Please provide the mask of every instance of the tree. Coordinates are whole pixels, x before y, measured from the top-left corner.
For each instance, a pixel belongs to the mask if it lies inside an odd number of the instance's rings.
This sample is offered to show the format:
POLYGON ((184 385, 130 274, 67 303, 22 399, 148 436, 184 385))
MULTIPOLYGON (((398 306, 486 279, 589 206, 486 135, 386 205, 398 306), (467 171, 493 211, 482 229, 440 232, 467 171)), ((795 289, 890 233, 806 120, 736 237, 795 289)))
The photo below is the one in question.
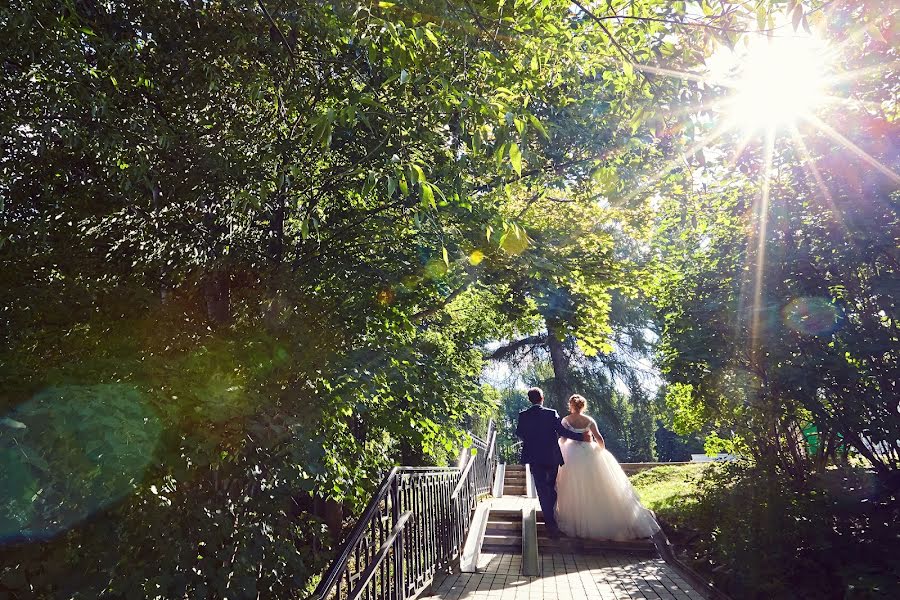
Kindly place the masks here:
MULTIPOLYGON (((790 137, 782 136, 766 145, 742 141, 727 135, 721 141, 722 152, 736 156, 739 171, 722 164, 697 165, 708 182, 695 193, 688 169, 677 172, 663 185, 670 201, 661 212, 657 246, 660 260, 657 298, 664 324, 660 359, 671 382, 669 399, 681 434, 707 427, 741 451, 800 477, 838 457, 838 447, 847 442, 888 481, 900 465, 900 419, 884 407, 896 405, 893 380, 898 346, 895 299, 889 280, 896 278, 896 177, 891 170, 891 136, 896 134, 895 102, 879 78, 862 71, 845 90, 871 107, 881 103, 887 110, 841 109, 841 119, 859 145, 849 146, 825 121, 836 121, 825 110, 818 125, 803 125, 790 137), (802 428, 812 422, 823 435, 817 456, 809 456, 802 428)), ((865 54, 870 62, 887 49, 874 34, 861 47, 843 48, 841 68, 851 73, 865 54)), ((835 19, 854 15, 865 20, 870 16, 862 6, 848 5, 831 9, 835 19)), ((832 25, 825 33, 831 37, 843 36, 842 29, 832 25)))
MULTIPOLYGON (((496 399, 478 383, 487 341, 548 332, 560 369, 568 359, 559 348, 590 354, 607 349, 611 303, 629 269, 616 244, 641 239, 641 202, 626 193, 625 179, 662 158, 652 131, 665 129, 670 102, 684 86, 635 68, 660 61, 676 69, 698 62, 705 25, 684 4, 652 0, 608 5, 609 15, 566 2, 382 2, 365 4, 249 1, 11 1, 0 8, 1 265, 7 285, 0 288, 3 505, 17 509, 2 533, 29 538, 3 550, 2 591, 29 595, 219 597, 295 594, 323 565, 329 537, 307 507, 325 499, 354 511, 397 457, 433 462, 465 442, 461 429, 496 399), (141 462, 117 446, 140 438, 141 462), (146 420, 154 435, 137 436, 146 420), (111 472, 133 473, 124 483, 111 472)), ((711 30, 728 39, 745 11, 712 1, 711 30)))
POLYGON ((636 376, 632 374, 628 381, 629 396, 628 401, 632 409, 629 419, 628 427, 629 431, 629 460, 633 462, 652 462, 656 459, 655 442, 655 417, 653 404, 647 393, 642 387, 636 376))

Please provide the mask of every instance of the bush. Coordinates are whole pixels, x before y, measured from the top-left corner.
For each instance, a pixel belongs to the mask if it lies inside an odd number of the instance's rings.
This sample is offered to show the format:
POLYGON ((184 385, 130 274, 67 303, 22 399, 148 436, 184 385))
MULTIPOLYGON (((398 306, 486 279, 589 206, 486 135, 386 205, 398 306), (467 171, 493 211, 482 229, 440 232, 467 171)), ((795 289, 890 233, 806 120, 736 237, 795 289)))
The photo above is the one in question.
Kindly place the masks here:
POLYGON ((862 470, 832 469, 803 484, 778 472, 743 463, 725 463, 702 468, 659 468, 637 475, 634 480, 648 507, 655 509, 667 533, 691 565, 713 579, 718 587, 736 599, 825 598, 900 598, 900 549, 896 524, 900 513, 893 497, 874 500, 874 477, 862 470))

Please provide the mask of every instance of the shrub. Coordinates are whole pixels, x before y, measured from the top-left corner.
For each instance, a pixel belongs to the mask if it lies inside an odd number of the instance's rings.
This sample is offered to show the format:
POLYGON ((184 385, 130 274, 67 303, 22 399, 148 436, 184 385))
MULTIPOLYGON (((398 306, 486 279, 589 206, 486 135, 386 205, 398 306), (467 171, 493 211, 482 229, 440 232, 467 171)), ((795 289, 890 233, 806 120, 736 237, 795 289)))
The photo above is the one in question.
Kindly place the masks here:
POLYGON ((744 463, 727 463, 680 471, 656 469, 634 477, 639 490, 644 493, 648 507, 655 509, 667 533, 693 566, 713 579, 718 587, 736 599, 825 598, 900 598, 900 545, 897 534, 898 510, 894 497, 875 499, 872 475, 862 470, 831 469, 802 484, 779 472, 744 463), (659 491, 659 498, 646 491, 659 491))

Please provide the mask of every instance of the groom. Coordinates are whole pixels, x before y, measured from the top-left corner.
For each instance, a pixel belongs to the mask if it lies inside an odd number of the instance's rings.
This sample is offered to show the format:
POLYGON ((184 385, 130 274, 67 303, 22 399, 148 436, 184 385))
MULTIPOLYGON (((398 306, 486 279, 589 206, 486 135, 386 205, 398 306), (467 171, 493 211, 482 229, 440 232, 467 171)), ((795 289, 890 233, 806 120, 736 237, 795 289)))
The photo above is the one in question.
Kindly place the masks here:
POLYGON ((557 498, 556 481, 558 469, 563 463, 563 457, 557 441, 559 435, 579 441, 591 441, 590 433, 576 433, 565 428, 555 410, 543 407, 544 396, 542 389, 534 387, 528 390, 527 394, 532 407, 519 413, 516 434, 523 442, 521 462, 529 465, 548 532, 549 537, 559 537, 560 533, 555 517, 555 507, 557 498))

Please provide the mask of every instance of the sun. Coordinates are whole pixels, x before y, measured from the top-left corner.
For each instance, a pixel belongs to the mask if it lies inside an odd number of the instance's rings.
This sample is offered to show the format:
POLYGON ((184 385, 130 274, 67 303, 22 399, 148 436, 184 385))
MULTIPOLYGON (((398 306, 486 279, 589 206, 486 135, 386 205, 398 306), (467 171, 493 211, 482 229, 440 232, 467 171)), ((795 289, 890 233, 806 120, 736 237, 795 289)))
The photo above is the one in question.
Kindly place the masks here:
POLYGON ((829 54, 825 45, 812 36, 795 35, 793 36, 769 39, 763 36, 753 39, 739 51, 731 52, 727 62, 731 62, 727 86, 731 88, 731 93, 721 106, 732 126, 748 132, 792 127, 798 119, 812 115, 826 103, 829 73, 829 54))

